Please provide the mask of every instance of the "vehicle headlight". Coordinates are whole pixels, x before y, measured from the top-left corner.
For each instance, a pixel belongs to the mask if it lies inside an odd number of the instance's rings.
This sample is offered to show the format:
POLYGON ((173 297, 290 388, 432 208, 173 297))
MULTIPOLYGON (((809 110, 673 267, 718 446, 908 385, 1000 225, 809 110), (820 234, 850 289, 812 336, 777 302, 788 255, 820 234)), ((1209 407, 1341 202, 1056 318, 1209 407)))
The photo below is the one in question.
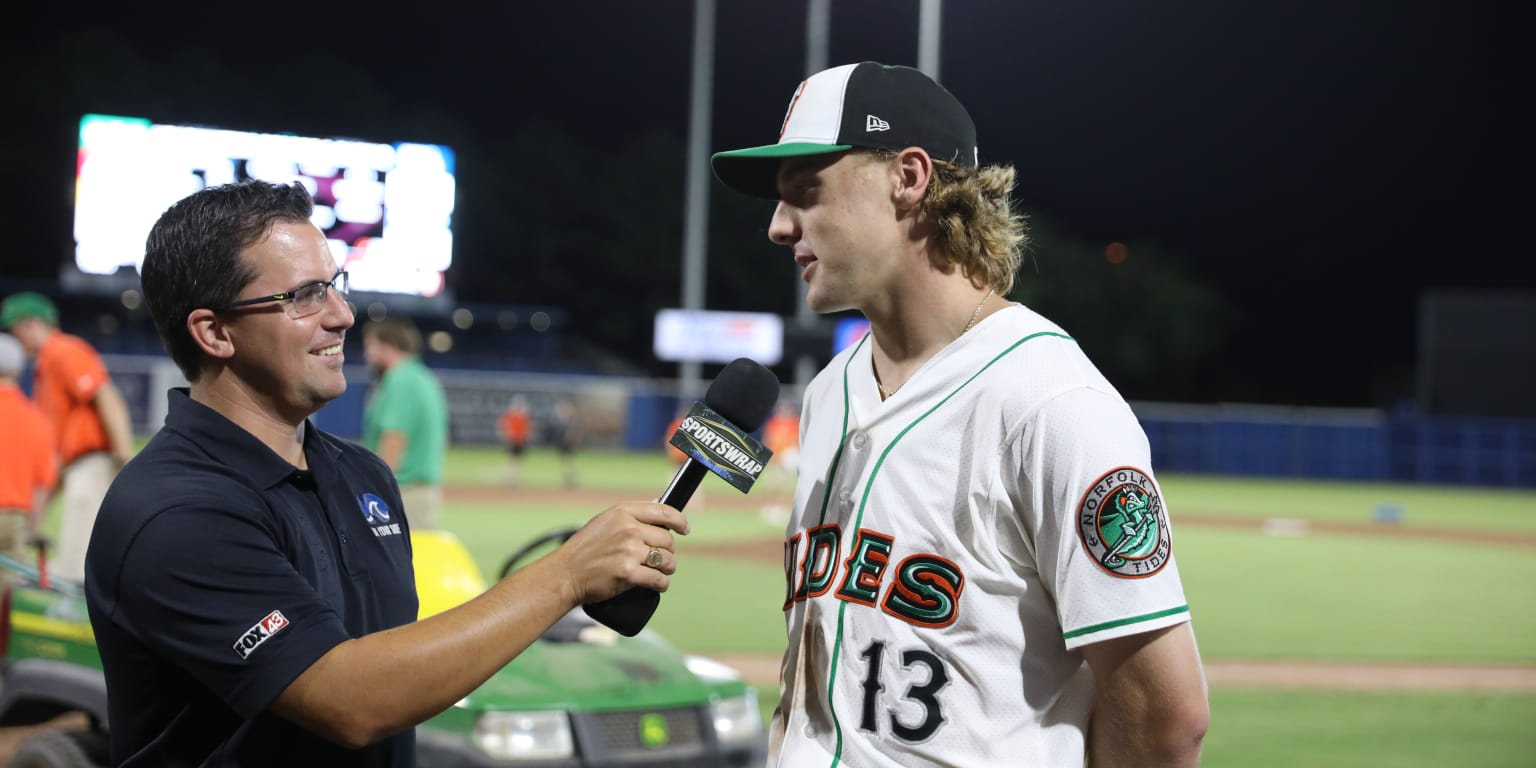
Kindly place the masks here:
POLYGON ((685 666, 692 674, 706 682, 737 682, 743 679, 741 674, 736 670, 715 660, 704 657, 690 655, 684 657, 685 666))
POLYGON ((758 707, 755 689, 749 688, 743 695, 713 700, 710 704, 710 711, 717 736, 721 744, 728 747, 750 744, 759 738, 762 728, 762 717, 758 707))
POLYGON ((569 757, 574 754, 573 738, 567 713, 560 711, 542 711, 522 712, 510 711, 506 712, 487 712, 477 720, 473 735, 475 745, 488 755, 505 760, 543 760, 569 757))

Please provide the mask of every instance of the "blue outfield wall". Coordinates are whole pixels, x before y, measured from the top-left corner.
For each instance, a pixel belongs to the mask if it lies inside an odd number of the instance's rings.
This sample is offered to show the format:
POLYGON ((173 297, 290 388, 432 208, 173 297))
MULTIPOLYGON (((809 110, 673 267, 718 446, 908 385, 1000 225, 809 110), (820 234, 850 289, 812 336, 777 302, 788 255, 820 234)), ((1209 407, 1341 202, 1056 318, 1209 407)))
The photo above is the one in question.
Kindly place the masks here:
MULTIPOLYGON (((1372 409, 1335 409, 1228 404, 1204 405, 1132 402, 1150 442, 1156 471, 1249 476, 1407 482, 1504 487, 1536 487, 1536 420, 1501 420, 1426 416, 1372 409)), ((587 447, 632 450, 660 450, 665 440, 664 431, 680 405, 692 403, 680 397, 678 382, 585 375, 560 375, 435 369, 449 393, 453 443, 464 445, 497 444, 496 418, 514 393, 527 397, 539 422, 557 398, 573 398, 584 421, 587 447)), ((107 356, 108 365, 128 401, 136 433, 151 434, 163 423, 165 388, 185 383, 164 356, 107 356)), ((349 391, 313 416, 316 425, 350 439, 358 437, 371 376, 362 366, 348 366, 349 391)))
POLYGON ((1154 463, 1159 471, 1259 476, 1414 482, 1441 484, 1536 488, 1536 421, 1501 420, 1395 414, 1375 410, 1319 409, 1232 405, 1200 406, 1169 404, 1132 404, 1151 444, 1154 463))

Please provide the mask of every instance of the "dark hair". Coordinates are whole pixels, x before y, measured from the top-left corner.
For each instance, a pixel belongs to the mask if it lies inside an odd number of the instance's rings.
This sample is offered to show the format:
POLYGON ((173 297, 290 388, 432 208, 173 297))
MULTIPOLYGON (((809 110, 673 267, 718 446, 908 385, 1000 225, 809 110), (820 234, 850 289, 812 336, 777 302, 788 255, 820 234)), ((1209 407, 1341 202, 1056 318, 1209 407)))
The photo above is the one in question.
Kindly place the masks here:
POLYGON ((275 224, 308 222, 314 206, 310 193, 299 182, 284 185, 255 180, 247 180, 203 189, 175 203, 160 216, 147 237, 145 258, 140 270, 144 298, 166 350, 189 381, 196 381, 201 371, 203 354, 186 327, 187 318, 193 310, 229 304, 257 276, 254 268, 241 257, 244 250, 266 238, 275 224))
POLYGON ((365 337, 374 339, 409 355, 419 354, 423 346, 422 335, 409 318, 392 316, 368 322, 363 329, 365 337))

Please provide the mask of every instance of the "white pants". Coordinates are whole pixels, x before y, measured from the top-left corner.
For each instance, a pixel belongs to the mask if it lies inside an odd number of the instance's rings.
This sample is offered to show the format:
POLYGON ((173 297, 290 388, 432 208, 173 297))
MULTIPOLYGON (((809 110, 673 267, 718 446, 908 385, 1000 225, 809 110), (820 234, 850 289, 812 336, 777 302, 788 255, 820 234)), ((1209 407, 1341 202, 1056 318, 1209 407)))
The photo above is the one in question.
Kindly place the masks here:
POLYGON ((402 501, 412 530, 436 530, 443 505, 443 494, 442 485, 409 485, 401 486, 402 501))
POLYGON ((97 452, 80 457, 65 467, 61 474, 61 523, 56 547, 48 559, 50 577, 79 584, 84 582, 85 555, 96 517, 104 497, 117 471, 117 465, 109 453, 97 452))

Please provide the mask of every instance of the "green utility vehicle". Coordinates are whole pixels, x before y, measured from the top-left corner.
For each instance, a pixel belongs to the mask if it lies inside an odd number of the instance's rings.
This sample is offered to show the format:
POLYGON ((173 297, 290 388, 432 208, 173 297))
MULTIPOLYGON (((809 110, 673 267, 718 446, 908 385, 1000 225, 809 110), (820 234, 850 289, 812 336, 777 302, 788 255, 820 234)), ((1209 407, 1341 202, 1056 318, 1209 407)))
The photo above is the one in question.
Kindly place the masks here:
MULTIPOLYGON (((525 768, 650 766, 723 768, 763 764, 766 739, 754 689, 729 667, 701 657, 684 655, 649 629, 630 639, 598 624, 578 610, 566 616, 524 652, 475 691, 417 729, 419 768, 514 766, 525 768)), ((0 727, 44 724, 72 711, 84 714, 85 728, 35 730, 21 742, 8 765, 18 768, 89 768, 108 764, 106 689, 82 593, 70 584, 46 583, 33 567, 0 557, 0 567, 17 574, 0 599, 0 727)), ((448 532, 412 533, 421 617, 445 610, 485 590, 487 584, 460 541, 448 532)), ((507 561, 503 575, 527 557, 571 534, 558 530, 531 542, 507 561)))

